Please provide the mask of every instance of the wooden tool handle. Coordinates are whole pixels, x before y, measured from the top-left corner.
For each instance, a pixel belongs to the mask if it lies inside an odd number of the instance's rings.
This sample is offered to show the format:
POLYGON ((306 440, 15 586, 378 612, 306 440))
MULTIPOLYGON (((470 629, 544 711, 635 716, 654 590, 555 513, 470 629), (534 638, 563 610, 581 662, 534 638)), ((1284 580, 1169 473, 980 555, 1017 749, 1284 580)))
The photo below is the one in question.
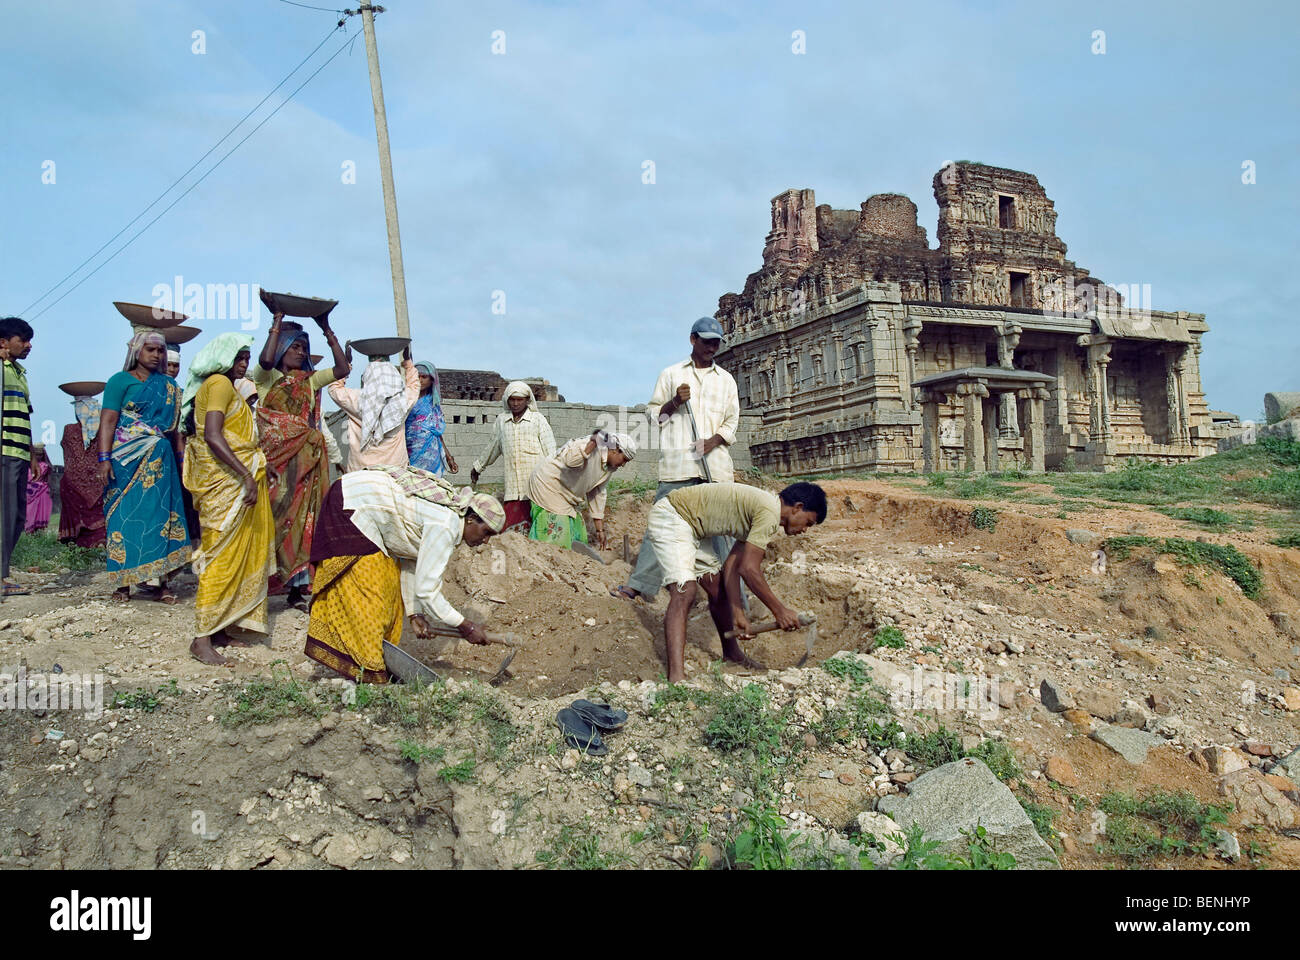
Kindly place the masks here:
MULTIPOLYGON (((520 648, 522 645, 509 638, 491 634, 484 634, 489 644, 494 644, 503 645, 514 648, 520 648)), ((458 630, 454 628, 443 626, 431 626, 430 630, 434 635, 452 637, 459 639, 464 639, 458 630)))
MULTIPOLYGON (((775 621, 770 621, 756 626, 752 626, 748 635, 755 635, 780 629, 779 624, 775 621)), ((809 626, 816 623, 816 616, 811 614, 799 614, 798 619, 801 626, 809 626)), ((723 635, 728 639, 732 639, 737 635, 735 630, 729 630, 723 635)))

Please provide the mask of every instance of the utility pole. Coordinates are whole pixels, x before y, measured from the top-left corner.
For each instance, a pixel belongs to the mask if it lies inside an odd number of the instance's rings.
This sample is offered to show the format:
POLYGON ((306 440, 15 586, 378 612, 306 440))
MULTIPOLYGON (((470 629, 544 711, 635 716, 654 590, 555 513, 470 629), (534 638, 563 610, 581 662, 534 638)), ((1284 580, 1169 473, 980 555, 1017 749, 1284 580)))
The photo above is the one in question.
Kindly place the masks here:
POLYGON ((387 124, 374 27, 374 12, 385 12, 385 7, 372 5, 369 0, 362 0, 359 10, 362 16, 367 51, 372 98, 375 118, 393 286, 397 334, 402 337, 410 337, 410 331, 405 281, 387 124))

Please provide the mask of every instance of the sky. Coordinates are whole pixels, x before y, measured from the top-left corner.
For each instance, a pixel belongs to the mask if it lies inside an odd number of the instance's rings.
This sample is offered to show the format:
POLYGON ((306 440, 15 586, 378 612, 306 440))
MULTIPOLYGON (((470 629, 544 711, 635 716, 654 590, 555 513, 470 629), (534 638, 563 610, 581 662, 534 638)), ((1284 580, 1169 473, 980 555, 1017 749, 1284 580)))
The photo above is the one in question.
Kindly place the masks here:
MULTIPOLYGON (((648 399, 658 370, 689 352, 689 326, 760 266, 772 197, 788 188, 814 188, 818 202, 849 210, 874 193, 908 194, 934 246, 937 216, 930 179, 949 160, 973 160, 1034 173, 1054 203, 1069 257, 1107 282, 1150 284, 1153 307, 1206 314, 1202 377, 1211 407, 1257 417, 1265 390, 1300 389, 1300 344, 1284 278, 1292 274, 1300 202, 1299 5, 1288 2, 949 3, 475 2, 387 0, 376 19, 415 354, 442 367, 496 370, 508 378, 547 377, 572 402, 639 405, 648 399)), ((58 382, 106 379, 120 368, 130 330, 112 301, 155 302, 162 286, 235 284, 335 298, 334 325, 344 339, 395 333, 391 278, 365 49, 358 16, 330 37, 337 15, 275 0, 0 0, 9 28, 1 34, 0 314, 24 316, 37 330, 28 366, 35 433, 45 436, 53 459, 72 408, 58 382), (169 195, 64 285, 37 301, 184 173, 324 39, 317 54, 169 195), (80 286, 67 291, 160 212, 340 48, 336 57, 186 197, 80 286)), ((186 359, 215 334, 251 325, 260 345, 270 316, 205 315, 186 359)))

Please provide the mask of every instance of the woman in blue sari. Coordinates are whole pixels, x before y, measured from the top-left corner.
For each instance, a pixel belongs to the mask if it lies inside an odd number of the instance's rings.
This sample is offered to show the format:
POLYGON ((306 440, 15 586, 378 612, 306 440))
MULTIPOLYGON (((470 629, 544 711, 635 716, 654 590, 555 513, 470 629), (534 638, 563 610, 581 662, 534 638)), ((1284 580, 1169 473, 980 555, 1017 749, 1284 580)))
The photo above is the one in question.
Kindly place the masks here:
POLYGON ((445 467, 452 473, 458 473, 458 466, 443 441, 445 420, 441 406, 440 388, 436 368, 426 360, 415 364, 420 380, 420 396, 408 415, 405 423, 407 449, 411 465, 441 476, 445 467))
POLYGON ((152 598, 169 604, 177 601, 166 585, 166 576, 189 562, 191 553, 178 467, 181 451, 179 432, 181 389, 165 372, 167 343, 157 331, 137 334, 130 342, 123 371, 114 375, 105 386, 98 437, 99 475, 106 488, 103 501, 107 532, 107 572, 118 587, 113 599, 124 602, 130 599, 130 585, 159 577, 164 579, 152 598))

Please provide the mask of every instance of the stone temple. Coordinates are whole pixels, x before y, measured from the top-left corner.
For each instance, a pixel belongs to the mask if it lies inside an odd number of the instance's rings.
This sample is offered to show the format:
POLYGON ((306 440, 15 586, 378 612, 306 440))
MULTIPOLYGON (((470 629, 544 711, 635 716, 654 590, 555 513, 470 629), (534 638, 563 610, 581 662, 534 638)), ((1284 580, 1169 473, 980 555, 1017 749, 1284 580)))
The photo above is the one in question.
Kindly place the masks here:
POLYGON ((816 205, 812 189, 791 189, 773 199, 762 268, 748 276, 742 292, 722 295, 716 315, 728 336, 718 359, 737 379, 742 408, 763 415, 750 445, 753 462, 763 470, 791 474, 868 470, 1110 469, 1130 457, 1172 464, 1215 453, 1217 435, 1201 384, 1199 365, 1204 314, 1150 310, 1149 287, 1106 285, 1066 257, 1066 244, 1055 235, 1056 210, 1034 175, 1008 169, 963 162, 946 165, 932 180, 939 213, 937 250, 929 245, 912 200, 897 194, 872 195, 857 212, 816 205))

